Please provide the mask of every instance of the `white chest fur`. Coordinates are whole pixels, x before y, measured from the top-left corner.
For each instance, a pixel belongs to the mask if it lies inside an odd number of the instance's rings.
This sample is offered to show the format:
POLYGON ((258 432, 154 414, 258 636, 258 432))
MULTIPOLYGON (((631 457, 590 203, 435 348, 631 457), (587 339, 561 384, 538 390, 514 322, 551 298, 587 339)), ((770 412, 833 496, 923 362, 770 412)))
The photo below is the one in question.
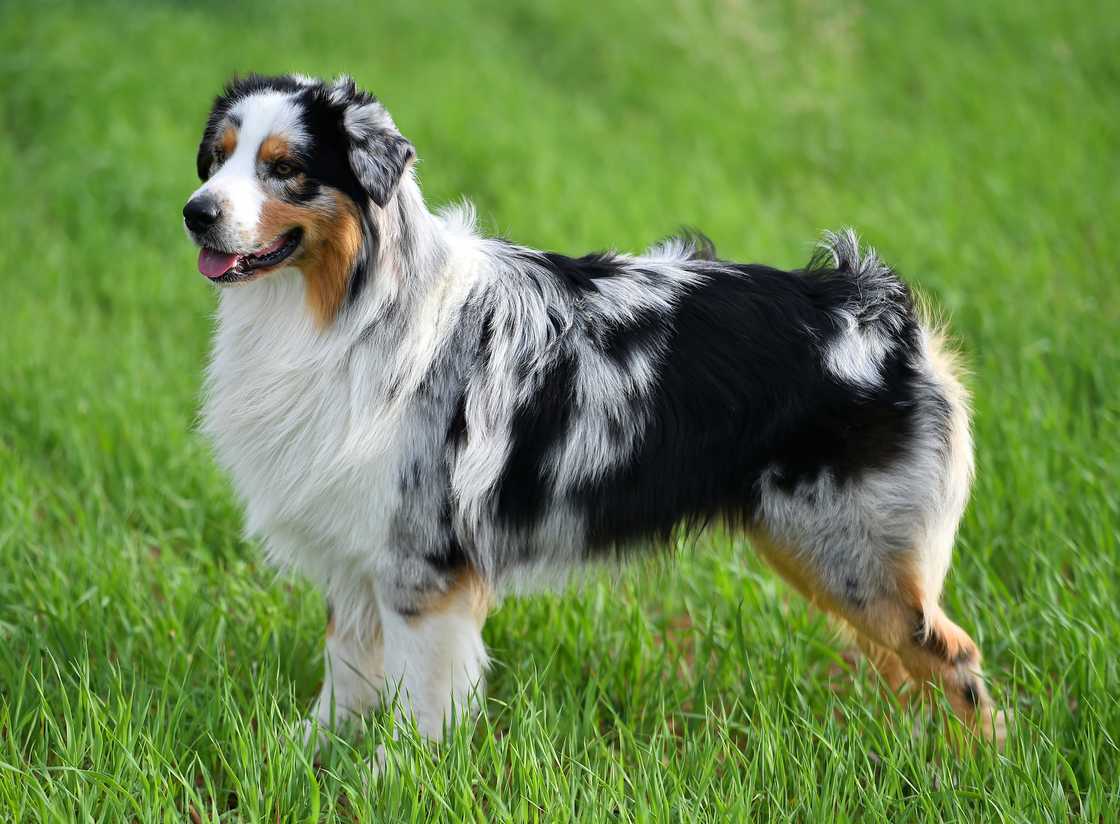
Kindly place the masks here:
POLYGON ((412 299, 400 301, 400 290, 392 287, 392 272, 381 271, 378 286, 394 298, 367 291, 361 310, 324 330, 316 327, 306 307, 303 276, 295 269, 278 272, 263 281, 222 292, 212 356, 207 375, 202 424, 246 508, 246 531, 264 539, 270 558, 281 566, 294 568, 332 589, 351 577, 371 579, 393 559, 388 546, 392 517, 401 504, 401 470, 422 435, 415 428, 423 425, 408 404, 436 358, 451 336, 459 310, 477 279, 476 256, 467 245, 455 252, 412 299), (396 298, 393 324, 374 322, 378 306, 396 298))
POLYGON ((384 391, 390 369, 342 335, 316 329, 305 307, 301 276, 293 270, 275 274, 265 282, 223 292, 211 363, 207 375, 203 426, 246 509, 246 532, 265 539, 269 555, 277 564, 294 567, 324 583, 342 570, 371 576, 375 573, 391 512, 398 505, 398 479, 402 447, 401 416, 384 391))

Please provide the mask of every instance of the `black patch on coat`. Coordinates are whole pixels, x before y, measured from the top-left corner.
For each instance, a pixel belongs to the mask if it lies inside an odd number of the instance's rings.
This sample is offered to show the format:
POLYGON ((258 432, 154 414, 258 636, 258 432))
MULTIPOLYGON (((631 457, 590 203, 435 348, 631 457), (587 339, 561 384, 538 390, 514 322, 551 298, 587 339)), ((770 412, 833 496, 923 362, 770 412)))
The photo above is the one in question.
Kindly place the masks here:
POLYGON ((549 252, 539 254, 539 258, 535 262, 544 266, 551 276, 570 291, 579 294, 595 289, 595 281, 604 278, 617 277, 622 268, 616 255, 611 252, 596 252, 577 258, 549 252))
POLYGON ((446 574, 452 573, 461 569, 468 564, 468 558, 457 536, 449 533, 449 540, 442 552, 424 554, 424 561, 434 569, 446 574))
POLYGON ((862 609, 866 606, 867 600, 860 585, 859 580, 853 577, 846 577, 844 583, 844 596, 849 603, 858 609, 862 609))
POLYGON ((823 351, 840 331, 829 311, 850 301, 858 284, 841 273, 791 273, 760 266, 714 267, 707 281, 688 290, 674 311, 657 387, 645 406, 649 423, 641 446, 630 462, 583 490, 580 499, 588 516, 593 549, 613 549, 642 537, 643 533, 668 534, 678 522, 702 524, 722 515, 738 523, 751 523, 758 505, 759 480, 766 469, 789 491, 828 472, 840 483, 868 469, 886 465, 896 458, 910 440, 914 375, 908 361, 914 341, 901 340, 885 366, 883 389, 869 394, 831 376, 823 366, 823 351))
POLYGON ((309 87, 298 97, 302 112, 302 123, 310 138, 310 145, 305 156, 301 156, 308 177, 340 191, 352 200, 362 210, 369 197, 347 159, 351 142, 344 128, 345 106, 331 103, 322 87, 309 87))
POLYGON ((518 408, 512 419, 512 446, 497 488, 497 509, 506 521, 517 526, 529 526, 539 518, 552 496, 547 490, 548 485, 546 460, 554 446, 567 437, 573 412, 574 386, 576 363, 572 353, 563 346, 537 377, 538 392, 533 401, 518 408))
MULTIPOLYGON (((918 327, 908 293, 891 274, 871 283, 858 272, 820 268, 787 272, 766 266, 695 262, 688 265, 705 277, 683 291, 672 313, 647 313, 626 324, 585 331, 620 364, 632 351, 663 340, 658 379, 647 398, 634 399, 635 412, 647 421, 638 447, 628 461, 575 490, 569 500, 587 517, 590 555, 613 551, 644 539, 668 536, 678 523, 701 525, 721 516, 734 522, 751 523, 758 507, 760 478, 766 472, 790 492, 828 472, 839 484, 898 461, 911 442, 922 377, 912 364, 919 346, 918 327), (858 308, 871 299, 880 302, 900 329, 888 327, 885 314, 861 319, 892 339, 878 388, 859 387, 836 378, 824 367, 824 351, 843 330, 834 315, 839 308, 858 308)), ((539 396, 515 414, 512 449, 497 500, 498 514, 509 523, 532 524, 554 496, 545 462, 565 439, 574 412, 572 382, 576 367, 563 336, 552 347, 558 354, 537 381, 539 396)), ((576 297, 604 277, 618 276, 623 265, 609 253, 576 258, 549 254, 533 257, 548 264, 550 274, 576 297)), ((582 334, 578 323, 568 334, 582 334)))
POLYGON ((461 391, 457 399, 448 429, 446 439, 447 444, 452 452, 457 452, 467 443, 467 426, 465 410, 465 391, 461 391))
POLYGON ((632 357, 639 352, 649 353, 659 349, 668 333, 671 316, 654 309, 647 309, 638 313, 636 317, 626 322, 621 321, 600 323, 589 331, 601 351, 622 368, 627 368, 632 357))

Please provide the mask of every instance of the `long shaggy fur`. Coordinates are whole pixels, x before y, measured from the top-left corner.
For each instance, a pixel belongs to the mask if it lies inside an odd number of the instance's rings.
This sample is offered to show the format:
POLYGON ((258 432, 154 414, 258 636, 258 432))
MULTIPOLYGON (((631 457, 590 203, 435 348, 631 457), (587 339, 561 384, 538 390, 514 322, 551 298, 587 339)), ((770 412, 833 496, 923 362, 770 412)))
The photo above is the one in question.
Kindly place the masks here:
MULTIPOLYGON (((973 469, 966 397, 937 338, 920 319, 905 283, 849 230, 826 234, 808 267, 791 271, 718 259, 709 240, 695 234, 666 240, 637 255, 609 251, 572 258, 482 236, 467 205, 429 212, 413 174, 414 151, 379 102, 348 81, 253 77, 233 83, 215 104, 197 162, 204 182, 194 198, 216 198, 224 210, 217 226, 192 237, 231 254, 271 240, 253 236, 254 215, 274 202, 322 210, 341 194, 355 205, 361 237, 346 265, 346 285, 325 316, 307 307, 319 257, 303 248, 283 265, 221 293, 204 410, 204 428, 246 507, 248 532, 263 538, 270 558, 319 582, 332 605, 339 656, 360 659, 373 688, 398 679, 432 734, 480 680, 485 658, 477 633, 489 595, 558 578, 582 563, 660 544, 675 528, 720 520, 749 532, 762 553, 800 589, 900 658, 921 679, 955 680, 959 695, 986 702, 977 663, 936 606, 973 469), (277 133, 291 146, 302 176, 276 184, 252 157, 255 144, 277 133), (436 656, 470 676, 450 687, 416 661, 436 656), (240 130, 234 157, 223 158, 217 144, 227 126, 240 130)), ((379 690, 334 684, 360 712, 379 690)))

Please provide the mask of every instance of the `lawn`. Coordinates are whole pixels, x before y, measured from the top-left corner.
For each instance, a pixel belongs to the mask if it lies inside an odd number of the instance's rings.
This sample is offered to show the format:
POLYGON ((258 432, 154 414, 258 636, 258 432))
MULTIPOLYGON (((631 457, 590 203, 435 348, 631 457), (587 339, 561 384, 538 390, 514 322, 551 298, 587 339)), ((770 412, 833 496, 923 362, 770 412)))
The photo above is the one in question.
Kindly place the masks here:
POLYGON ((1114 245, 1120 214, 1120 18, 1107 2, 1011 2, 669 2, 643 10, 635 3, 492 2, 435 7, 397 0, 369 9, 338 3, 66 3, 7 0, 0 12, 0 821, 892 821, 1116 821, 1120 800, 1120 296, 1114 245), (363 790, 363 764, 387 734, 388 714, 371 718, 367 737, 336 744, 316 767, 287 732, 317 694, 325 606, 305 582, 278 577, 241 536, 239 507, 194 427, 215 293, 198 274, 178 214, 194 180, 194 150, 212 94, 234 70, 350 72, 383 99, 420 152, 420 176, 431 204, 470 196, 490 229, 537 246, 571 252, 612 246, 633 251, 686 223, 704 229, 727 258, 800 266, 821 229, 851 224, 946 314, 972 369, 979 475, 946 590, 946 609, 982 643, 997 702, 1017 715, 1006 750, 949 746, 939 724, 895 704, 812 613, 734 535, 706 534, 681 546, 673 563, 650 563, 568 593, 503 602, 484 631, 494 659, 484 719, 437 748, 419 746, 407 731, 389 745, 390 775, 363 790))

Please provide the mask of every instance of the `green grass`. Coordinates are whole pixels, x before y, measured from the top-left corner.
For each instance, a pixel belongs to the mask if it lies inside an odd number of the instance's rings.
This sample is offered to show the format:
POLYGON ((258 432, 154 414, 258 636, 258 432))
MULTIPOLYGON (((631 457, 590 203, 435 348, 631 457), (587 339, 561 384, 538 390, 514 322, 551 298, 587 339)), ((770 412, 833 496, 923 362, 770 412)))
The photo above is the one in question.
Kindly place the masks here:
POLYGON ((1113 236, 1120 221, 1120 17, 1108 2, 941 2, 666 2, 661 12, 613 0, 593 5, 496 1, 436 10, 401 0, 361 12, 338 3, 8 3, 0 17, 0 821, 27 822, 227 820, 812 821, 1113 821, 1120 806, 1120 493, 1120 292, 1113 236), (317 692, 324 608, 308 585, 276 578, 239 534, 241 516, 194 426, 214 295, 197 274, 177 214, 194 183, 194 149, 211 96, 233 70, 349 72, 382 97, 418 148, 429 202, 471 196, 490 228, 547 249, 637 248, 685 223, 704 228, 726 256, 788 266, 803 264, 820 229, 853 224, 948 314, 974 371, 979 476, 946 591, 946 609, 982 643, 997 702, 1018 714, 1006 752, 953 750, 932 723, 911 736, 914 719, 845 662, 825 622, 795 599, 738 539, 705 535, 667 567, 643 567, 567 595, 504 603, 485 628, 495 662, 484 720, 438 748, 419 747, 407 733, 387 746, 395 769, 369 792, 362 789, 362 764, 386 735, 387 715, 373 718, 367 739, 334 747, 317 770, 286 734, 317 692))

